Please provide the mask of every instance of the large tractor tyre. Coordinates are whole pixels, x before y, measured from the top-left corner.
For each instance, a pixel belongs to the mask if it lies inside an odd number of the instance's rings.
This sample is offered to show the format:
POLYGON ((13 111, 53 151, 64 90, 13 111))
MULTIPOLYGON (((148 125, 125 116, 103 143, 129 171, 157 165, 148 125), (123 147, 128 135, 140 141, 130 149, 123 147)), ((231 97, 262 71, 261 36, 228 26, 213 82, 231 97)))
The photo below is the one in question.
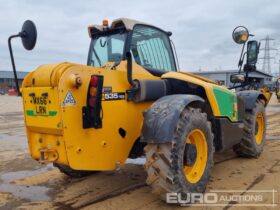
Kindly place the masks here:
POLYGON ((96 171, 91 171, 75 170, 73 169, 68 166, 56 163, 53 163, 53 166, 58 168, 60 171, 61 172, 65 174, 70 177, 76 178, 80 178, 91 175, 92 174, 96 173, 96 171))
POLYGON ((207 119, 207 115, 198 109, 187 107, 182 113, 177 123, 172 142, 156 144, 152 143, 147 145, 145 148, 146 158, 145 169, 148 175, 146 183, 151 186, 153 192, 159 195, 162 200, 166 200, 166 193, 176 192, 181 194, 181 196, 186 196, 187 193, 200 193, 205 191, 210 175, 211 170, 213 166, 213 156, 214 152, 213 139, 213 134, 211 130, 211 124, 207 119))
POLYGON ((245 116, 243 133, 243 137, 240 143, 234 146, 233 148, 237 155, 241 156, 242 157, 252 157, 256 158, 262 153, 265 142, 266 128, 266 117, 264 105, 261 101, 257 101, 255 105, 254 109, 246 111, 245 116))

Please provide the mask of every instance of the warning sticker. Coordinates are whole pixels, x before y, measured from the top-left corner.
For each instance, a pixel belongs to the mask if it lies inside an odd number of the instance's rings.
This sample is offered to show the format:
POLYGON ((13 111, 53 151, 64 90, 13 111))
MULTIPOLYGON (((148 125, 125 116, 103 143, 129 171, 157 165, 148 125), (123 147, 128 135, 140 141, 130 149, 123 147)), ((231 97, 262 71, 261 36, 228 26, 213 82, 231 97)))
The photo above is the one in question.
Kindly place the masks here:
POLYGON ((69 89, 68 91, 63 102, 63 106, 74 106, 76 105, 76 101, 71 91, 69 89))

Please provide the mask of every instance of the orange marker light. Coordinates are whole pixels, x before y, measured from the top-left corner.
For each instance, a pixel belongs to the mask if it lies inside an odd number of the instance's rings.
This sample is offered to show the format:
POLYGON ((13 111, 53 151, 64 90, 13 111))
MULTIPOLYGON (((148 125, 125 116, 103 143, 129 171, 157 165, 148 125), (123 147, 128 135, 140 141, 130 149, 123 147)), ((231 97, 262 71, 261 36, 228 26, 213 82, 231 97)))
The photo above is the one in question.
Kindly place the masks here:
POLYGON ((90 95, 92 96, 96 96, 97 92, 97 88, 93 87, 91 87, 90 90, 90 95))
POLYGON ((109 26, 109 21, 107 20, 103 20, 103 26, 109 26))

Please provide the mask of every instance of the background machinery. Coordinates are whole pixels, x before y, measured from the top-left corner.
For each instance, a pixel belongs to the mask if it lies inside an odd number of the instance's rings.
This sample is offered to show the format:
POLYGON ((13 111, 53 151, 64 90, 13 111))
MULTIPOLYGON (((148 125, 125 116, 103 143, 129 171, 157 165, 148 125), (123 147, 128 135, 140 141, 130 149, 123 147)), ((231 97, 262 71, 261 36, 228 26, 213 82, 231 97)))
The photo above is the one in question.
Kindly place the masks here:
POLYGON ((276 92, 276 96, 279 102, 280 102, 280 78, 279 76, 276 80, 276 85, 275 92, 276 90, 275 94, 276 92))

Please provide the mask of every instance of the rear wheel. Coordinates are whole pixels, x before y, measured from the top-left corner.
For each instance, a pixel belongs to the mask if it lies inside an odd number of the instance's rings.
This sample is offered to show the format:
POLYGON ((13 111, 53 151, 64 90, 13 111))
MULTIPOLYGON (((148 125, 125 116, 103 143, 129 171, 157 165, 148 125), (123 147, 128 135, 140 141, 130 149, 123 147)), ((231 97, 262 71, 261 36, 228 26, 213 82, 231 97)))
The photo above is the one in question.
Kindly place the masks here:
POLYGON ((61 172, 65 174, 70 177, 76 178, 80 178, 83 177, 88 176, 97 172, 98 171, 89 171, 77 170, 73 169, 68 166, 56 163, 53 163, 53 166, 58 168, 60 171, 61 172))
POLYGON ((245 115, 244 126, 243 137, 240 143, 234 146, 234 150, 239 156, 246 157, 257 157, 262 153, 265 142, 266 124, 266 117, 264 105, 261 101, 257 101, 255 106, 253 110, 250 110, 246 111, 245 115))
POLYGON ((213 135, 211 129, 211 124, 207 119, 207 115, 198 109, 187 107, 182 113, 177 123, 176 129, 175 129, 172 142, 159 144, 149 144, 145 147, 146 159, 145 169, 146 169, 148 175, 147 184, 151 185, 153 192, 159 195, 164 201, 166 198, 166 193, 177 192, 182 193, 183 197, 186 193, 195 192, 199 193, 204 192, 210 176, 211 169, 213 165, 213 155, 214 151, 213 142, 213 135))

